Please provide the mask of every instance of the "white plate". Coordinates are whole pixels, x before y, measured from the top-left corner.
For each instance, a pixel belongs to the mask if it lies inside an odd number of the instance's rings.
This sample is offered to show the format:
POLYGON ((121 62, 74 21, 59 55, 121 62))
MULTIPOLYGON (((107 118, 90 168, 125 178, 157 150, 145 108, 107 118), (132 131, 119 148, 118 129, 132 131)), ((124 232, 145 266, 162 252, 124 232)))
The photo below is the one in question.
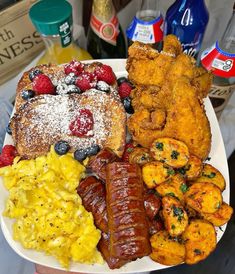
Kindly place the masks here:
MULTIPOLYGON (((210 122, 212 134, 212 145, 210 155, 211 159, 209 163, 218 169, 223 175, 226 181, 226 188, 222 195, 225 202, 229 203, 229 197, 230 189, 228 168, 224 145, 217 120, 212 106, 208 98, 205 98, 205 104, 206 112, 210 122)), ((166 268, 168 267, 160 264, 153 261, 148 257, 142 258, 127 264, 121 268, 116 270, 110 270, 107 265, 88 265, 76 263, 71 263, 70 271, 88 273, 126 273, 152 271, 166 268)), ((5 217, 1 216, 1 224, 3 233, 8 243, 16 253, 17 253, 22 257, 32 262, 50 267, 59 269, 63 269, 59 264, 54 257, 45 255, 45 254, 37 251, 24 249, 19 242, 14 241, 12 237, 12 228, 13 220, 5 217)), ((108 60, 98 60, 111 66, 118 77, 126 74, 125 67, 126 63, 125 59, 115 60, 110 59, 108 60)), ((8 196, 8 191, 4 188, 1 177, 0 179, 0 211, 3 212, 5 203, 8 196)), ((220 240, 226 228, 225 224, 221 230, 217 229, 217 239, 220 240)), ((11 136, 6 135, 5 144, 12 144, 11 136)))

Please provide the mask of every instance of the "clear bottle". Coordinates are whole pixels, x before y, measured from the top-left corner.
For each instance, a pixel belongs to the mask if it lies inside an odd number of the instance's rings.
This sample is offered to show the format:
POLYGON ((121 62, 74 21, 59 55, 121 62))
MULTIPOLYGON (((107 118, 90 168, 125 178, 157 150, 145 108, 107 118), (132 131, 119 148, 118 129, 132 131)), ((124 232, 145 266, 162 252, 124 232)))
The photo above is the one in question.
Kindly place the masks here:
POLYGON ((193 57, 197 58, 201 45, 209 18, 209 14, 206 6, 203 0, 176 0, 168 9, 166 14, 164 30, 164 35, 171 34, 176 35, 182 44, 183 50, 185 53, 193 57))
POLYGON ((90 25, 88 30, 87 41, 87 49, 94 59, 119 58, 126 58, 127 54, 126 44, 124 36, 120 25, 113 5, 112 0, 93 0, 92 11, 90 21, 90 25))
POLYGON ((139 9, 138 10, 130 25, 128 27, 126 31, 128 42, 128 47, 135 41, 151 44, 157 49, 160 50, 162 45, 163 33, 163 26, 164 22, 163 17, 158 7, 159 0, 141 0, 139 9))
POLYGON ((216 113, 218 119, 232 94, 235 89, 235 2, 233 8, 233 13, 228 23, 224 33, 220 41, 216 41, 216 43, 210 48, 206 50, 202 53, 201 59, 201 63, 207 70, 212 72, 213 76, 213 83, 209 95, 209 96, 216 113))
POLYGON ((38 64, 49 63, 60 64, 69 62, 74 59, 78 60, 82 60, 93 59, 88 52, 81 48, 73 41, 72 34, 72 26, 73 22, 72 17, 72 6, 65 0, 42 0, 33 5, 30 10, 29 13, 30 18, 38 32, 39 32, 44 42, 46 47, 44 55, 39 59, 38 64))

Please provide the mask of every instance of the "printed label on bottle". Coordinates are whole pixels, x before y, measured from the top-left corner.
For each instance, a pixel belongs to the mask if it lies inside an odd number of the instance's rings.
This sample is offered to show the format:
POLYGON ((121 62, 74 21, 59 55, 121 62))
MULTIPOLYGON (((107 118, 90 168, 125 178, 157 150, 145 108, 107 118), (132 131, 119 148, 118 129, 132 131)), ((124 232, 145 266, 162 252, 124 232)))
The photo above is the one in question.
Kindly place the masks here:
POLYGON ((72 40, 72 34, 69 22, 67 21, 63 22, 63 23, 59 25, 59 34, 61 38, 61 43, 62 47, 66 47, 71 44, 72 40))
POLYGON ((114 13, 108 22, 103 22, 99 19, 93 14, 91 16, 90 25, 92 29, 100 38, 113 45, 116 45, 117 39, 117 37, 119 33, 119 24, 117 16, 114 13))
POLYGON ((162 41, 163 37, 163 18, 161 14, 159 17, 151 21, 145 21, 141 20, 136 17, 135 16, 130 26, 127 28, 126 33, 128 38, 133 41, 140 41, 140 42, 153 44, 162 41))
POLYGON ((198 55, 199 48, 200 44, 199 46, 200 41, 198 40, 199 41, 184 44, 183 42, 182 44, 183 52, 188 55, 194 57, 196 57, 197 53, 198 55))
POLYGON ((231 97, 232 93, 235 89, 235 85, 227 86, 221 86, 215 85, 213 84, 209 93, 209 97, 210 99, 217 116, 219 118, 229 99, 231 97))
POLYGON ((230 54, 225 52, 219 48, 218 41, 217 41, 212 47, 206 50, 202 53, 201 62, 204 67, 209 71, 211 71, 214 75, 226 78, 235 77, 235 54, 230 54))

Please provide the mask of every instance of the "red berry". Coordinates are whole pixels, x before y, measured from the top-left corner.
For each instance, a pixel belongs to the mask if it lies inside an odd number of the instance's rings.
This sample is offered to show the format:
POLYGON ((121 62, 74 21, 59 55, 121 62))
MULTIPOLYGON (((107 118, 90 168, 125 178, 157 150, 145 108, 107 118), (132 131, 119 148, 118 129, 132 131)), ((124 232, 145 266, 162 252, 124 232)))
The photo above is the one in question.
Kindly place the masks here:
POLYGON ((111 67, 107 65, 103 65, 99 67, 95 70, 95 74, 96 74, 98 80, 104 81, 108 84, 111 85, 115 83, 116 77, 111 67))
POLYGON ((2 153, 0 155, 0 167, 7 166, 12 164, 14 159, 17 154, 17 152, 14 146, 10 145, 5 145, 2 149, 2 153))
POLYGON ((74 60, 72 60, 72 61, 64 66, 64 71, 66 75, 67 75, 72 72, 76 74, 77 76, 79 75, 83 72, 84 68, 84 64, 78 61, 74 60))
POLYGON ((86 109, 81 109, 80 108, 79 113, 71 123, 70 122, 69 128, 71 131, 73 136, 74 135, 80 137, 89 137, 93 136, 93 131, 92 131, 94 123, 93 116, 90 110, 86 109))
POLYGON ((33 80, 33 90, 38 94, 55 94, 55 88, 52 82, 48 76, 44 74, 38 74, 33 80))
POLYGON ((132 90, 132 89, 131 85, 127 82, 123 82, 123 84, 122 82, 118 88, 118 91, 119 95, 122 99, 127 97, 131 95, 130 94, 132 90))
POLYGON ((132 151, 133 151, 134 147, 135 146, 131 143, 127 143, 125 146, 124 152, 122 156, 122 161, 127 162, 129 162, 129 156, 132 151))
POLYGON ((75 85, 80 88, 81 91, 85 91, 91 88, 92 88, 93 84, 93 83, 95 80, 95 76, 92 74, 87 72, 83 72, 76 80, 75 85))

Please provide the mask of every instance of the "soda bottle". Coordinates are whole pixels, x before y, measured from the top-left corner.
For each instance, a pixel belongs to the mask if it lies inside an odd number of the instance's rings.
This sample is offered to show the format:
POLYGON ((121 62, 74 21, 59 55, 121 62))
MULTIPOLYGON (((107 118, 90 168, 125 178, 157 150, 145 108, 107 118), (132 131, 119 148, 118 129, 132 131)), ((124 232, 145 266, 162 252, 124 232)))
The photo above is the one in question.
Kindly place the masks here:
POLYGON ((42 0, 35 3, 30 9, 29 14, 31 20, 37 30, 40 34, 45 45, 45 52, 41 58, 39 59, 38 64, 52 63, 56 64, 60 64, 69 62, 74 59, 81 60, 93 59, 88 52, 81 48, 73 41, 72 32, 72 26, 73 22, 72 13, 72 7, 70 3, 64 0, 42 0))
POLYGON ((223 35, 220 41, 216 41, 214 45, 210 48, 203 51, 201 58, 201 63, 207 70, 212 72, 213 76, 213 83, 209 95, 218 119, 219 118, 230 97, 235 89, 235 2, 233 8, 233 13, 230 19, 223 35))
POLYGON ((92 11, 90 21, 90 25, 88 30, 87 41, 87 47, 88 51, 94 59, 115 58, 126 58, 127 53, 125 39, 121 28, 113 5, 112 0, 93 0, 92 11))
POLYGON ((140 7, 128 28, 127 27, 126 33, 128 41, 128 47, 135 41, 143 42, 144 43, 153 44, 153 47, 159 50, 161 49, 161 47, 163 36, 163 28, 164 22, 163 17, 158 7, 158 0, 142 0, 140 3, 140 7))
POLYGON ((203 0, 176 0, 168 9, 166 14, 164 31, 165 35, 170 34, 176 35, 182 44, 183 52, 193 57, 197 58, 198 54, 200 50, 203 38, 209 18, 209 14, 206 6, 203 0))

